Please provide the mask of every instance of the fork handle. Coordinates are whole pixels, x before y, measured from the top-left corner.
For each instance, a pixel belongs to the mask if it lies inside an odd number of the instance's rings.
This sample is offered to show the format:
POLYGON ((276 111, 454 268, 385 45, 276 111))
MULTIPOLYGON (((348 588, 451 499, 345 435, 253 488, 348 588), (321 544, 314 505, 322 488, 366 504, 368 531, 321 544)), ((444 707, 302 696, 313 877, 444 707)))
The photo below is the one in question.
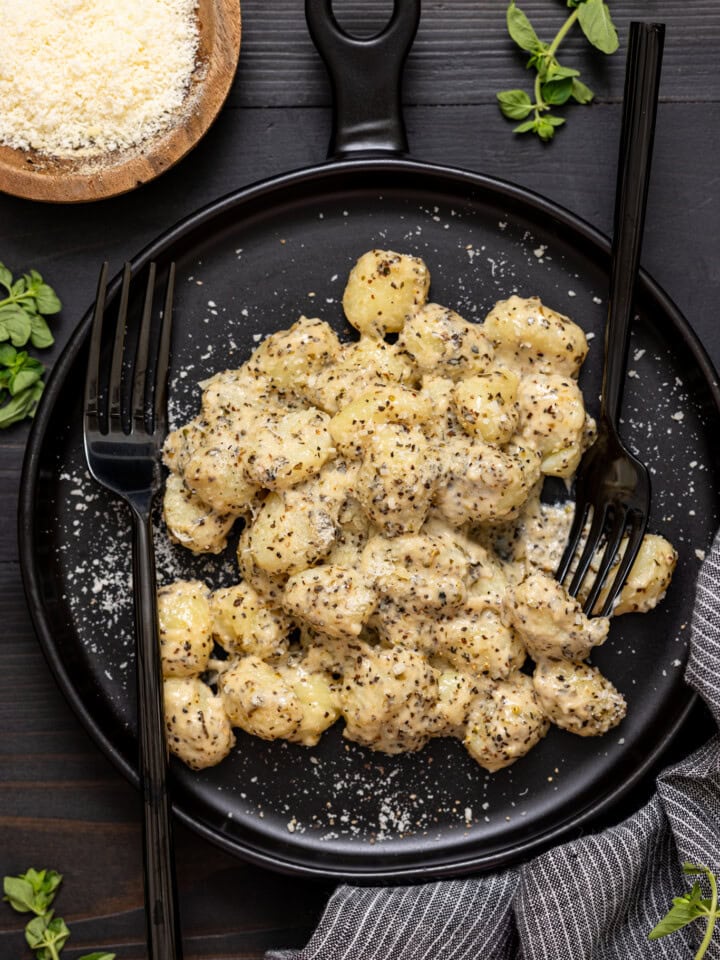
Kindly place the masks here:
POLYGON ((157 611, 155 564, 149 504, 147 510, 133 509, 133 580, 134 584, 137 668, 139 762, 143 804, 143 855, 145 903, 148 949, 148 960, 182 960, 182 953, 170 815, 170 807, 166 783, 168 761, 164 725, 163 692, 157 611))
POLYGON ((631 22, 627 58, 615 204, 608 315, 605 338, 605 365, 603 373, 601 414, 617 426, 624 383, 635 287, 637 279, 649 183, 665 29, 663 23, 631 22))

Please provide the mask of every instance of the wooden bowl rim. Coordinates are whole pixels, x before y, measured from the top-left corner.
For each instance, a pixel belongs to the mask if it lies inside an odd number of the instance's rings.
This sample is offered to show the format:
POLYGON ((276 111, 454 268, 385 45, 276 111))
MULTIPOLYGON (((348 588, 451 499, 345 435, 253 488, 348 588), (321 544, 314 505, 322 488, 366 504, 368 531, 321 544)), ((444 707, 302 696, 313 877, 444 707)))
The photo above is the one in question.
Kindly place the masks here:
POLYGON ((186 101, 185 111, 176 123, 161 135, 136 147, 117 153, 109 164, 105 158, 57 158, 0 145, 0 192, 26 199, 60 203, 78 203, 110 198, 128 192, 153 180, 176 164, 193 149, 215 121, 230 92, 239 60, 242 30, 240 0, 220 0, 211 6, 224 14, 222 31, 215 30, 215 42, 205 63, 194 74, 186 101), (218 42, 223 55, 218 57, 218 42))

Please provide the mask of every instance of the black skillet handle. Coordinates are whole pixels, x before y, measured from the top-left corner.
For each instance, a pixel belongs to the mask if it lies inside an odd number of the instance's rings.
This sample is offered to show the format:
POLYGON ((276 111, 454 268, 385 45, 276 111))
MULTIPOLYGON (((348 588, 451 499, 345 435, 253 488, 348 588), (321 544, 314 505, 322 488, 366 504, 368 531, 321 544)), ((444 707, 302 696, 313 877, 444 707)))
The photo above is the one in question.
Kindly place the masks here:
POLYGON ((408 147, 401 103, 402 69, 416 33, 420 17, 421 0, 395 0, 393 14, 386 28, 375 37, 364 39, 352 38, 339 25, 333 13, 331 0, 306 0, 305 11, 310 34, 327 68, 332 86, 334 102, 333 128, 328 153, 329 158, 342 158, 357 154, 399 154, 407 152, 408 147))

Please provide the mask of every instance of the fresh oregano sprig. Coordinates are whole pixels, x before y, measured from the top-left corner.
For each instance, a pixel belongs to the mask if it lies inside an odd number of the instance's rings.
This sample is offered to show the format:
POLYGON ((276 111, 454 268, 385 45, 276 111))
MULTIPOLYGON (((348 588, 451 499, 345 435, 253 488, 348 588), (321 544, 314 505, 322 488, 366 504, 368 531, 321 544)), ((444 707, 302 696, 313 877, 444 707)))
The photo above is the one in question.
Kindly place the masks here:
POLYGON ((576 22, 592 45, 606 54, 611 54, 618 49, 618 37, 606 0, 566 0, 571 12, 550 43, 541 41, 526 14, 511 0, 507 10, 507 25, 510 36, 521 49, 530 54, 527 66, 536 70, 532 98, 525 90, 517 89, 497 93, 497 98, 501 112, 509 119, 524 121, 514 128, 515 133, 535 132, 543 141, 551 141, 557 128, 565 123, 565 118, 550 112, 553 107, 564 105, 571 99, 580 104, 588 104, 595 94, 579 79, 579 70, 561 65, 557 57, 559 47, 576 22))
POLYGON ((44 387, 44 366, 25 350, 18 350, 29 344, 34 348, 43 349, 53 345, 54 339, 45 318, 61 311, 61 303, 55 292, 35 269, 14 280, 10 270, 0 262, 0 428, 5 428, 34 414, 44 387))
POLYGON ((683 872, 690 876, 706 876, 711 892, 710 898, 704 898, 699 883, 695 882, 690 891, 679 897, 673 898, 673 905, 665 916, 649 934, 649 940, 656 940, 686 926, 697 919, 704 919, 706 923, 705 934, 699 949, 695 956, 695 960, 700 960, 705 956, 711 941, 716 921, 720 913, 718 909, 718 892, 716 878, 708 867, 687 862, 683 866, 683 872))
MULTIPOLYGON (((70 935, 70 931, 63 919, 55 916, 51 906, 62 881, 62 875, 52 870, 36 870, 32 868, 18 876, 6 876, 3 881, 4 899, 17 912, 35 914, 25 926, 25 938, 28 945, 35 953, 37 960, 60 960, 60 954, 70 935)), ((114 960, 115 954, 101 951, 85 955, 78 960, 114 960)))

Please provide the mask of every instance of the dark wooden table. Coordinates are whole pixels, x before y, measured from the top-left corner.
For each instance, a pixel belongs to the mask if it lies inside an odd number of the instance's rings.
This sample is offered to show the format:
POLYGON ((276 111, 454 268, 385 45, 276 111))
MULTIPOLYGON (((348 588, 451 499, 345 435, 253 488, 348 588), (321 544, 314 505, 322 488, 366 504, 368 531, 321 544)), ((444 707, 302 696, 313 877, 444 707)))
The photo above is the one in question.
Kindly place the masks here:
MULTIPOLYGON (((15 534, 16 502, 28 426, 20 425, 0 435, 0 855, 2 874, 19 872, 31 865, 54 867, 66 876, 58 907, 74 934, 64 954, 70 959, 102 945, 124 960, 144 958, 139 798, 88 738, 59 693, 36 642, 22 591, 15 534)), ((214 128, 191 156, 153 184, 119 199, 71 208, 38 204, 0 194, 0 258, 17 272, 35 266, 57 287, 66 305, 56 326, 57 344, 45 357, 52 364, 91 300, 99 263, 107 257, 115 268, 173 222, 220 195, 249 182, 323 158, 329 132, 329 98, 325 75, 305 29, 302 0, 244 0, 244 33, 240 67, 230 100, 214 128)), ((568 40, 565 61, 578 66, 599 96, 592 108, 568 108, 569 122, 549 147, 532 138, 514 138, 494 103, 494 92, 524 83, 523 61, 505 36, 503 4, 498 0, 425 0, 422 24, 407 66, 404 97, 411 148, 420 158, 462 166, 521 183, 571 208, 607 233, 611 225, 624 56, 593 54, 579 36, 568 40)), ((611 0, 623 44, 633 16, 665 21, 668 29, 651 192, 643 262, 679 305, 720 365, 720 177, 717 158, 720 154, 720 7, 712 0, 680 5, 669 0, 611 0)), ((176 830, 186 959, 260 957, 266 948, 302 945, 320 914, 332 886, 266 873, 232 858, 180 826, 176 830)), ((386 19, 391 0, 336 0, 335 7, 347 27, 379 27, 386 19)), ((523 0, 541 36, 552 37, 565 13, 558 0, 523 0)), ((0 957, 25 957, 19 918, 3 905, 0 909, 0 957)), ((650 787, 646 785, 614 813, 616 820, 642 801, 650 787)), ((695 714, 696 740, 710 733, 706 718, 695 714)))

